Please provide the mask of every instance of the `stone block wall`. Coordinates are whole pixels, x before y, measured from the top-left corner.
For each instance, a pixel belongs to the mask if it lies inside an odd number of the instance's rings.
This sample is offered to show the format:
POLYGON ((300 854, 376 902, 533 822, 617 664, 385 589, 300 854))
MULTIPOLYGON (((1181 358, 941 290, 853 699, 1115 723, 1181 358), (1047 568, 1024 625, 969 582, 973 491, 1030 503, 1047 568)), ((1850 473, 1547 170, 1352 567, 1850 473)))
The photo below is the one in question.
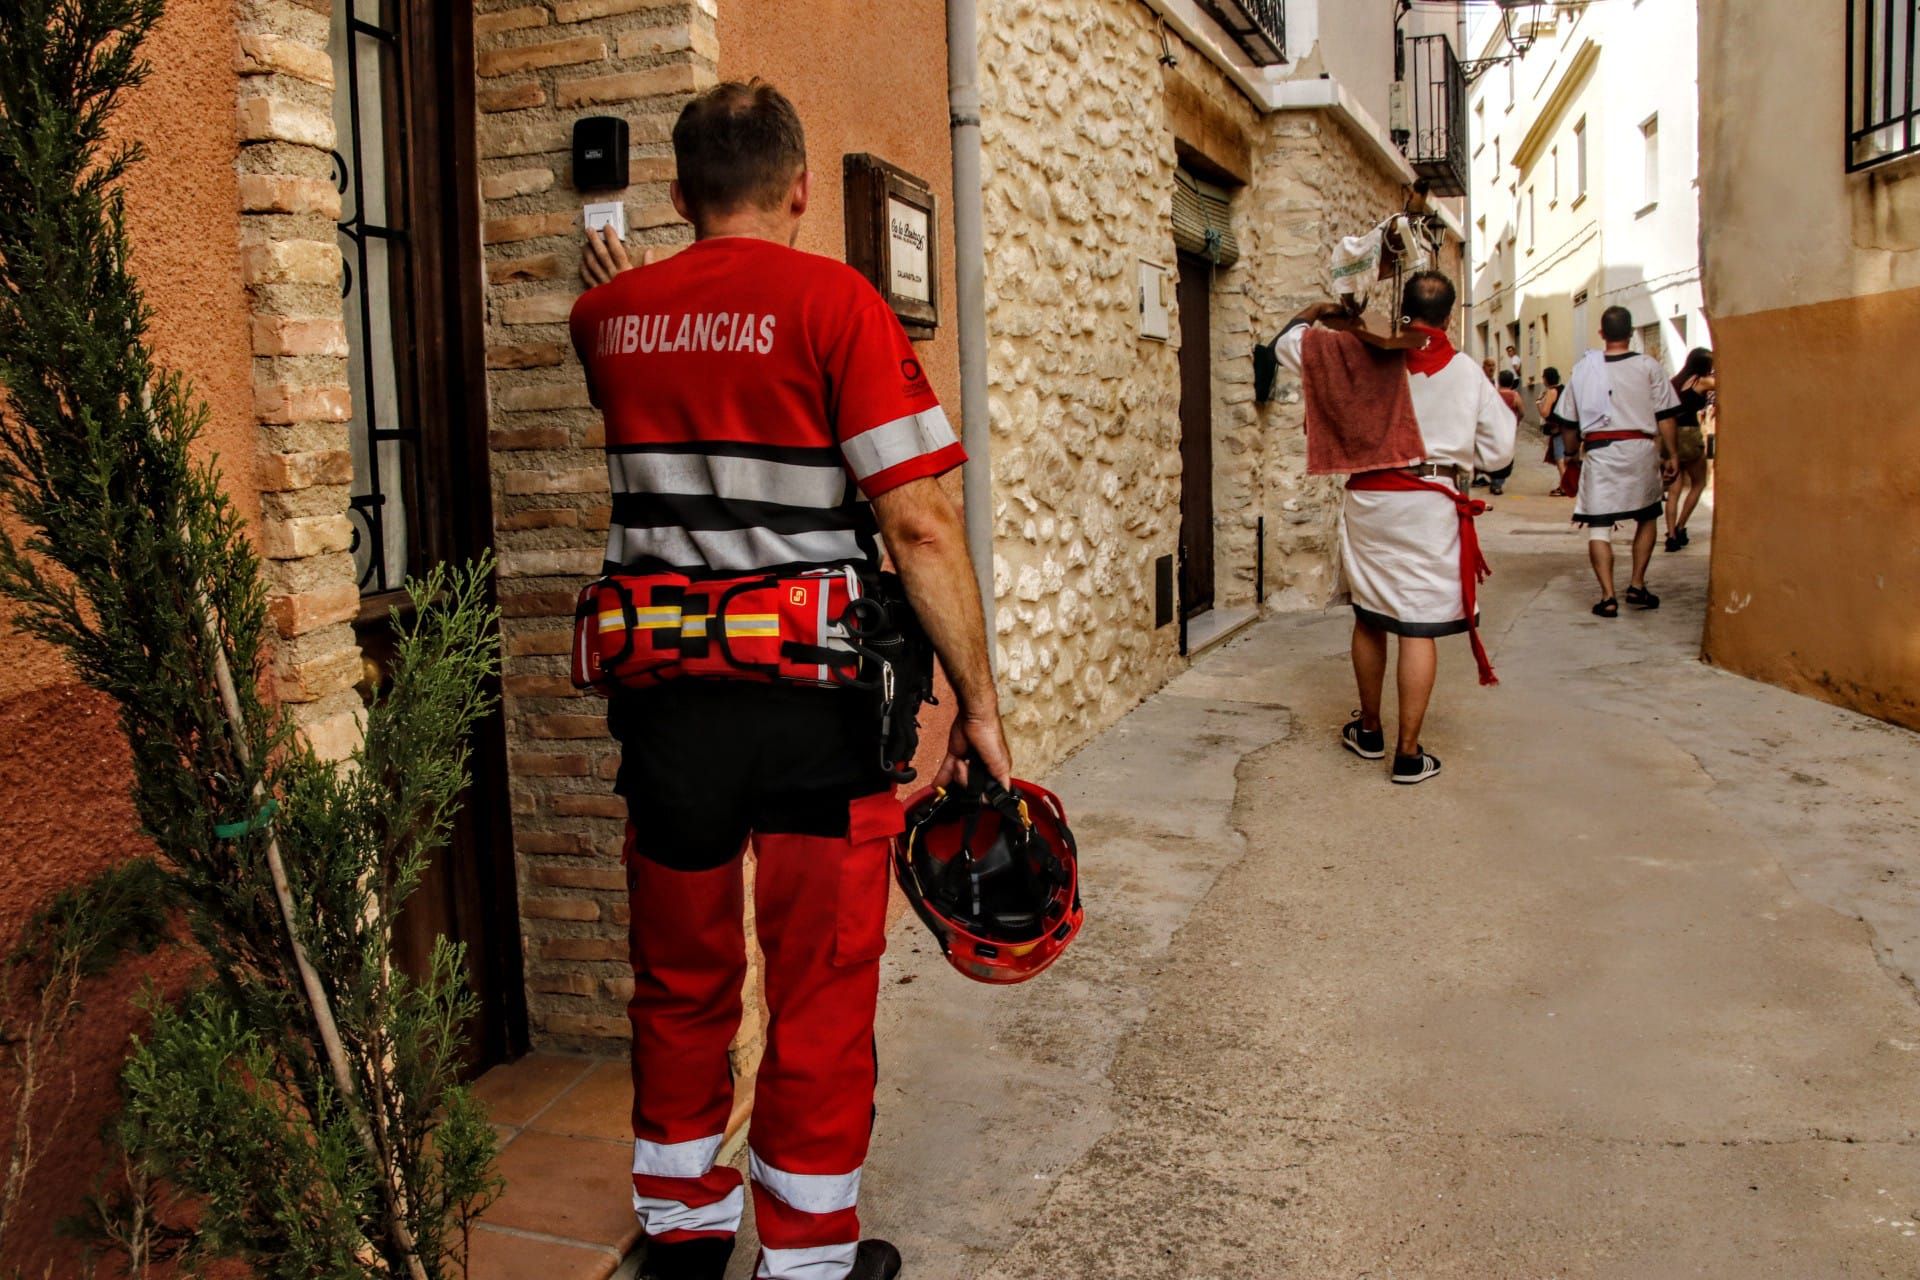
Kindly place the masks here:
MULTIPOLYGON (((1217 608, 1251 604, 1256 596, 1257 528, 1265 516, 1266 603, 1277 609, 1323 607, 1338 595, 1338 483, 1306 476, 1299 385, 1283 380, 1275 404, 1254 405, 1251 351, 1308 302, 1328 296, 1331 246, 1404 206, 1401 182, 1325 112, 1262 114, 1197 50, 1171 37, 1176 68, 1161 68, 1161 30, 1140 0, 990 0, 980 13, 984 101, 997 651, 1008 720, 1023 767, 1042 771, 1097 733, 1180 670, 1176 627, 1153 628, 1153 560, 1178 549, 1181 482, 1177 314, 1169 343, 1138 337, 1137 263, 1176 264, 1170 217, 1177 140, 1250 178, 1232 200, 1241 261, 1215 272, 1212 295, 1213 431, 1217 608)), ((1381 287, 1371 314, 1385 321, 1391 288, 1381 287)))
POLYGON ((569 156, 572 123, 583 114, 613 114, 630 122, 632 185, 623 193, 632 250, 684 243, 692 234, 668 204, 671 124, 689 96, 715 79, 714 0, 681 4, 666 0, 480 0, 476 17, 480 175, 485 207, 487 357, 496 531, 506 650, 504 682, 513 814, 531 1029, 537 1044, 599 1048, 627 1039, 626 895, 619 858, 626 806, 611 790, 618 752, 606 732, 603 701, 577 695, 566 674, 574 592, 600 565, 610 509, 600 418, 592 408, 564 324, 578 293, 582 195, 572 187, 569 156))
POLYGON ((331 759, 346 756, 359 742, 363 703, 355 689, 363 664, 352 626, 360 605, 347 513, 352 470, 347 430, 352 413, 340 285, 342 264, 336 229, 341 199, 333 177, 333 74, 327 50, 331 0, 241 0, 236 9, 241 263, 250 314, 255 416, 260 428, 255 472, 260 492, 259 546, 266 560, 271 616, 278 634, 271 685, 316 750, 331 759))
POLYGON ((1170 219, 1175 147, 1155 107, 1161 95, 1158 35, 1146 7, 1132 0, 990 0, 980 12, 995 553, 996 649, 1006 717, 1023 770, 1040 774, 1167 680, 1179 666, 1176 627, 1153 629, 1153 560, 1178 549, 1180 481, 1177 348, 1138 337, 1138 263, 1175 264, 1170 219))

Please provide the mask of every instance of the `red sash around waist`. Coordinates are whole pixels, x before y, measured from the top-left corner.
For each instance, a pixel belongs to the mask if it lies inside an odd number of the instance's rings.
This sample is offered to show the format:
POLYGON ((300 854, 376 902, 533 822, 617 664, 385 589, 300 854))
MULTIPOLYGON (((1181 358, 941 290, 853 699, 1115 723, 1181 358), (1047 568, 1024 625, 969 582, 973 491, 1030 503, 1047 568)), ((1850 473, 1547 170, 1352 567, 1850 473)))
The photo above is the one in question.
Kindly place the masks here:
POLYGON ((1479 545, 1474 519, 1486 510, 1486 505, 1444 484, 1423 479, 1398 470, 1381 470, 1355 474, 1348 478, 1347 489, 1362 491, 1431 491, 1452 501, 1458 514, 1460 542, 1460 573, 1463 609, 1468 623, 1468 634, 1482 685, 1495 685, 1498 681, 1478 631, 1477 584, 1492 574, 1479 545))
POLYGON ((1587 445, 1602 444, 1620 441, 1642 439, 1651 440, 1656 438, 1644 432, 1632 430, 1595 432, 1585 435, 1582 442, 1587 445))

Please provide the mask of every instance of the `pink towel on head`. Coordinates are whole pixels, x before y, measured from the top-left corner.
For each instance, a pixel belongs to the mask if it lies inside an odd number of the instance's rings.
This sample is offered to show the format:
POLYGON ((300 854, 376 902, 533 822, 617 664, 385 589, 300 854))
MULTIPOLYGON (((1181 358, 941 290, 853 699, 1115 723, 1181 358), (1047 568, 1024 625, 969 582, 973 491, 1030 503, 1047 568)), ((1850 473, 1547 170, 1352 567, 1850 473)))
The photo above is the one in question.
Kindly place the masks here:
POLYGON ((1303 336, 1302 363, 1308 475, 1338 475, 1411 466, 1423 462, 1428 455, 1413 410, 1404 352, 1376 349, 1351 333, 1314 327, 1303 336))

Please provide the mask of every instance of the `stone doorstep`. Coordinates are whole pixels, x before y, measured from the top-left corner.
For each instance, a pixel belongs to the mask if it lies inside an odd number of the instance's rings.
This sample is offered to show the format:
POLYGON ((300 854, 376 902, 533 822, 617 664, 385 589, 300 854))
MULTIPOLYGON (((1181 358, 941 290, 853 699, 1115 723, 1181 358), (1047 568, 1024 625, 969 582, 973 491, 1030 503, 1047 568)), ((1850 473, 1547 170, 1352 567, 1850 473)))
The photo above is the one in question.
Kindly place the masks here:
POLYGON ((1260 617, 1260 609, 1252 604, 1222 608, 1213 608, 1188 620, 1187 627, 1188 656, 1190 660, 1221 644, 1260 617))
MULTIPOLYGON (((488 1071, 474 1084, 474 1092, 492 1117, 500 1143, 497 1167, 507 1186, 476 1228, 467 1280, 603 1280, 618 1273, 637 1251, 640 1233, 624 1189, 631 1158, 629 1074, 625 1060, 538 1051, 488 1071)), ((720 1159, 731 1163, 743 1147, 751 1097, 750 1084, 739 1092, 720 1159)))

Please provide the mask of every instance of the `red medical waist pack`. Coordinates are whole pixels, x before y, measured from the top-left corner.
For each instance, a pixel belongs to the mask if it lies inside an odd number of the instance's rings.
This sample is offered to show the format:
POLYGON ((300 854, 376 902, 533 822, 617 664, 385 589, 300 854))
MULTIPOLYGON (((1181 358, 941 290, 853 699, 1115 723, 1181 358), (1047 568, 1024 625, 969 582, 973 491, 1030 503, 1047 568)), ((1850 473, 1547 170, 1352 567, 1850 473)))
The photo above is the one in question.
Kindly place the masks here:
POLYGON ((822 686, 855 684, 861 680, 861 656, 852 645, 885 616, 852 568, 833 568, 786 575, 760 575, 723 579, 696 579, 674 572, 608 575, 586 585, 577 600, 571 676, 576 687, 608 693, 618 689, 641 689, 678 677, 783 680, 822 686))

